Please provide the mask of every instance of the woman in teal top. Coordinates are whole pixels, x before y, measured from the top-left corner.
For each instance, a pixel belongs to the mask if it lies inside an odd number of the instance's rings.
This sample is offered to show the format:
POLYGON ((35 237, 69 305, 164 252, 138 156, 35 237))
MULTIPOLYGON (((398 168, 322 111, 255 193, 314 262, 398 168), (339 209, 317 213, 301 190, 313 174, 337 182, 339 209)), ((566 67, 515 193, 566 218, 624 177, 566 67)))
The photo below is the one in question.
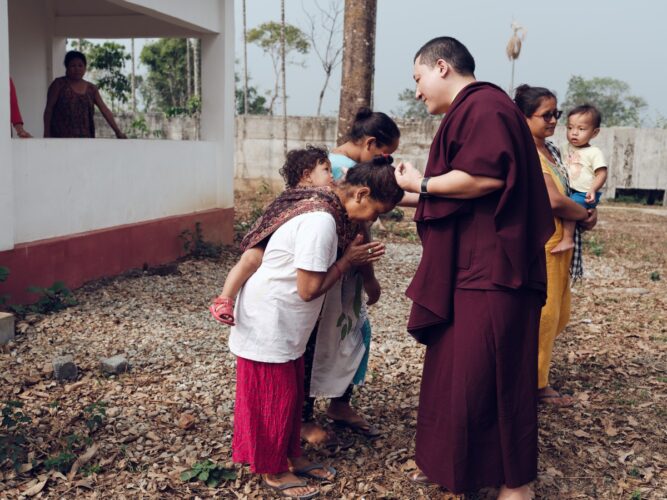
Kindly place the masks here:
MULTIPOLYGON (((347 427, 371 439, 382 434, 350 405, 353 385, 362 385, 367 371, 372 328, 365 307, 379 301, 381 290, 371 265, 349 271, 337 289, 329 291, 330 299, 325 302, 321 317, 306 354, 306 395, 331 397, 326 415, 340 426, 347 427), (368 299, 364 304, 362 290, 366 292, 368 299)), ((398 148, 400 132, 395 122, 386 114, 360 108, 345 142, 328 154, 335 181, 342 179, 347 171, 358 163, 369 161, 379 155, 390 155, 398 148)), ((326 442, 340 446, 341 442, 326 433, 313 419, 314 397, 307 397, 304 405, 302 434, 305 439, 313 443, 326 442)), ((361 229, 370 240, 370 226, 361 229)))

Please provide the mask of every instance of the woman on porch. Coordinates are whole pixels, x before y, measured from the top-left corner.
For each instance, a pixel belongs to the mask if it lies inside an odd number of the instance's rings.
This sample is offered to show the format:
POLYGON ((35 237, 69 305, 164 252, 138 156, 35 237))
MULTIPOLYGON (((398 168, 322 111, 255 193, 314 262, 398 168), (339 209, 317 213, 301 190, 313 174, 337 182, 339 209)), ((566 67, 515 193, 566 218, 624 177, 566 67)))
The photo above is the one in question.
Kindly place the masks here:
POLYGON ((64 64, 66 68, 65 76, 57 78, 52 82, 48 90, 46 107, 44 113, 44 138, 95 138, 94 108, 96 105, 119 139, 123 139, 127 136, 121 131, 116 122, 111 111, 104 102, 97 87, 93 84, 83 79, 87 68, 87 61, 85 55, 78 51, 68 51, 65 57, 64 64))

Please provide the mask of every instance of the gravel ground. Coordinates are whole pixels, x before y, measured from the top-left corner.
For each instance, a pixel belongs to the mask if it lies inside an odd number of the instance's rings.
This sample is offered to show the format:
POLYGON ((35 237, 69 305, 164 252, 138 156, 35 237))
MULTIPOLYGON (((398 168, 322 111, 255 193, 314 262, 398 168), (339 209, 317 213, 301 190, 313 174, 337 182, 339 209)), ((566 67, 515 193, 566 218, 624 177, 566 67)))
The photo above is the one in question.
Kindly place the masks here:
MULTIPOLYGON (((210 298, 218 293, 227 272, 239 254, 228 247, 219 260, 188 260, 156 270, 140 271, 90 284, 75 293, 80 304, 51 315, 30 315, 18 324, 19 336, 0 355, 0 400, 21 400, 24 413, 32 420, 22 428, 31 453, 19 473, 6 464, 1 468, 0 499, 32 495, 53 498, 273 498, 246 469, 231 464, 231 428, 235 377, 234 362, 226 347, 228 329, 212 321, 207 310, 210 298), (236 471, 237 477, 211 489, 200 481, 182 482, 179 474, 205 459, 236 471), (73 354, 79 369, 78 379, 64 384, 51 379, 50 360, 59 354, 73 354), (99 358, 124 353, 133 367, 129 373, 107 377, 99 370, 99 358), (45 471, 44 461, 68 451, 68 436, 73 457, 57 471, 45 471), (106 414, 95 424, 89 404, 104 401, 106 414), (76 468, 71 474, 73 458, 84 456, 76 468)), ((665 242, 665 219, 652 213, 603 209, 601 223, 587 244, 588 279, 575 290, 572 322, 556 346, 553 382, 575 396, 578 404, 569 409, 540 408, 540 475, 535 486, 538 498, 667 498, 666 409, 665 405, 667 325, 665 242)), ((340 471, 336 482, 320 488, 326 498, 449 498, 436 488, 417 487, 404 479, 413 468, 414 434, 423 349, 404 331, 410 304, 403 295, 420 257, 411 223, 386 221, 377 236, 388 241, 387 256, 375 269, 384 291, 379 304, 370 308, 374 337, 367 385, 357 392, 353 402, 385 435, 372 444, 359 437, 351 449, 336 454, 308 448, 310 458, 333 464, 340 471)), ((466 498, 486 498, 494 491, 473 492, 466 498)), ((322 424, 324 405, 317 403, 322 424)))

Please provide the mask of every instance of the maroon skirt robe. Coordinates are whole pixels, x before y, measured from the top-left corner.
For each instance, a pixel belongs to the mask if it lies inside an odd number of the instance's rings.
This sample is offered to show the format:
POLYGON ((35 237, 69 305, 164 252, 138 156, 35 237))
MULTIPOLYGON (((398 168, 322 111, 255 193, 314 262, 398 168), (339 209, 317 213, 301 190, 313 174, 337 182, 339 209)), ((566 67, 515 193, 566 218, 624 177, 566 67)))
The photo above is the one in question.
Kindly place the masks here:
POLYGON ((540 311, 544 302, 546 286, 544 244, 554 231, 552 214, 534 142, 522 114, 504 92, 490 83, 474 82, 460 92, 440 126, 430 150, 425 176, 441 175, 454 169, 477 175, 502 179, 505 187, 489 195, 468 201, 432 197, 420 200, 415 216, 423 248, 422 260, 406 294, 414 301, 407 330, 427 346, 420 396, 417 427, 416 464, 430 479, 457 494, 489 486, 518 487, 535 479, 537 472, 537 348, 540 311))

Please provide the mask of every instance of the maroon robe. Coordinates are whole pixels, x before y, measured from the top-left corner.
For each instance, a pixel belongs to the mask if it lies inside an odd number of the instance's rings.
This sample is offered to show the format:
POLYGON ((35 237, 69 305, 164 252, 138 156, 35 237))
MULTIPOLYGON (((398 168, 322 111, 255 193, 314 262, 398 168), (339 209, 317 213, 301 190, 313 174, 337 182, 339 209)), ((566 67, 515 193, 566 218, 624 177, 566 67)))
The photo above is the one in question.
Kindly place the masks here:
POLYGON ((435 176, 455 170, 504 180, 504 188, 474 200, 459 200, 437 197, 421 198, 415 216, 423 248, 422 260, 406 293, 414 301, 407 330, 427 346, 420 397, 416 445, 416 463, 428 477, 456 494, 486 486, 520 486, 536 478, 537 458, 537 346, 540 310, 545 298, 546 280, 544 245, 554 230, 553 217, 536 149, 524 116, 504 92, 493 84, 474 82, 460 91, 442 122, 431 147, 424 175, 435 176))

